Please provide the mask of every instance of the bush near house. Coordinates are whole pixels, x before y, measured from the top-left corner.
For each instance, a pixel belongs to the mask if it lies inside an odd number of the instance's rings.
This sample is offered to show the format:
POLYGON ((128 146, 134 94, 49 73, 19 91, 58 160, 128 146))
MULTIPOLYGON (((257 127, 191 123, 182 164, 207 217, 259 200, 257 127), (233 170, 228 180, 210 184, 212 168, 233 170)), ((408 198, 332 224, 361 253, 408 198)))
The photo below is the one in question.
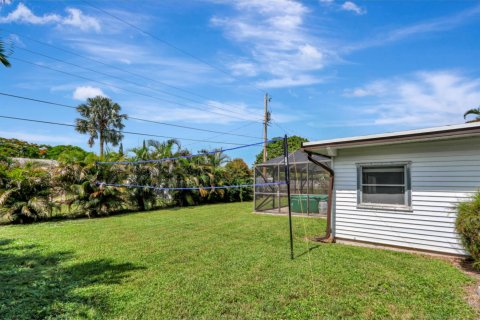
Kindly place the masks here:
POLYGON ((469 201, 460 203, 458 206, 458 215, 456 221, 456 229, 460 236, 463 244, 474 260, 473 266, 478 270, 480 270, 480 191, 469 201))

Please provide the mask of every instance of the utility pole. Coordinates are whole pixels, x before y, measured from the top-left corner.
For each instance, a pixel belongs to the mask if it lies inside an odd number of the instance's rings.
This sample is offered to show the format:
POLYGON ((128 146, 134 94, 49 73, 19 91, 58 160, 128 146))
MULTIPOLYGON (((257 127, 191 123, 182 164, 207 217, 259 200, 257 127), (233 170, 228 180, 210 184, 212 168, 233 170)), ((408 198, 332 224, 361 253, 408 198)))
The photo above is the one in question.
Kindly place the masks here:
POLYGON ((267 160, 267 142, 268 138, 267 133, 267 128, 271 121, 271 114, 269 110, 268 109, 268 104, 271 100, 271 98, 268 93, 265 93, 264 102, 264 140, 263 159, 264 164, 267 160))

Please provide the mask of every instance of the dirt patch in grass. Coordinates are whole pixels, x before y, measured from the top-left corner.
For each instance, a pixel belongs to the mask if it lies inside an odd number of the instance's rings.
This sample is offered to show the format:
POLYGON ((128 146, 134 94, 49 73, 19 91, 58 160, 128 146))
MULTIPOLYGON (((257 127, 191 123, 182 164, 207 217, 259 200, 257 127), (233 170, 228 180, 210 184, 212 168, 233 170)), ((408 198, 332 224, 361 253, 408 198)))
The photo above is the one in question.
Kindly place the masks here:
POLYGON ((469 285, 465 288, 466 294, 465 292, 466 298, 470 306, 476 310, 478 316, 480 316, 480 295, 479 297, 480 291, 480 272, 473 268, 473 260, 469 258, 452 258, 451 260, 454 265, 463 272, 468 275, 475 279, 475 281, 473 284, 469 285))

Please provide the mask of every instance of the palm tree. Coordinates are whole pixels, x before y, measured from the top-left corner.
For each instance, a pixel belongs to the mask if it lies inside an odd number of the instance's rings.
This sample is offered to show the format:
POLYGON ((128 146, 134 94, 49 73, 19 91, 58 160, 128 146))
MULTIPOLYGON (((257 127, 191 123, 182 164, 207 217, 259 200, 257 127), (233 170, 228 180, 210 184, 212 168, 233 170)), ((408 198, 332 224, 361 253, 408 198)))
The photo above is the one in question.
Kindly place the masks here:
MULTIPOLYGON (((148 163, 144 164, 130 166, 127 170, 127 175, 126 179, 128 184, 140 186, 152 186, 158 182, 160 173, 159 168, 161 164, 157 165, 152 163, 148 163)), ((130 201, 139 211, 143 211, 154 206, 157 198, 156 193, 153 189, 146 187, 141 188, 129 188, 127 197, 130 201)), ((129 152, 134 154, 131 160, 135 161, 142 160, 147 160, 151 159, 147 144, 144 142, 142 147, 138 148, 133 148, 129 152)))
POLYGON ((12 165, 12 161, 8 158, 2 155, 0 155, 0 191, 6 187, 9 181, 8 174, 8 173, 11 169, 12 165))
MULTIPOLYGON (((204 189, 208 189, 208 186, 212 187, 224 185, 225 181, 225 174, 226 172, 224 164, 228 161, 229 157, 220 150, 218 149, 213 154, 208 152, 208 150, 201 150, 200 153, 204 153, 204 155, 197 158, 198 164, 201 170, 201 173, 198 177, 202 185, 207 187, 204 189)), ((208 196, 209 201, 213 199, 218 195, 222 199, 226 191, 223 189, 217 189, 211 188, 209 193, 207 190, 200 190, 200 195, 204 198, 208 196)))
POLYGON ((2 40, 0 40, 0 63, 2 64, 6 67, 10 67, 11 65, 8 59, 7 58, 7 52, 6 54, 4 44, 2 40))
POLYGON ((96 139, 99 139, 100 151, 100 158, 103 159, 104 155, 104 145, 110 143, 115 147, 123 139, 123 135, 120 130, 124 128, 123 120, 127 119, 127 114, 120 114, 121 108, 119 104, 115 103, 110 99, 102 96, 98 96, 94 98, 88 98, 86 104, 82 104, 77 107, 77 110, 80 114, 82 118, 76 119, 76 130, 81 133, 90 135, 88 142, 89 146, 92 147, 96 139))
MULTIPOLYGON (((6 67, 10 67, 11 65, 8 59, 7 60, 8 53, 6 53, 6 52, 3 41, 0 39, 0 63, 4 65, 6 67)), ((0 0, 1 1, 0 5, 5 5, 6 4, 6 0, 0 0)), ((0 7, 1 10, 1 6, 0 7)))
POLYGON ((170 185, 174 183, 174 173, 177 163, 173 160, 164 160, 169 158, 174 158, 185 154, 185 151, 181 149, 181 146, 179 141, 175 139, 171 139, 166 141, 161 142, 154 140, 148 140, 146 144, 149 153, 150 159, 165 159, 160 163, 158 164, 158 168, 161 172, 162 180, 156 183, 170 185))
POLYGON ((34 163, 28 163, 23 167, 17 167, 10 169, 7 173, 8 182, 6 184, 6 190, 0 194, 0 214, 5 215, 11 222, 18 223, 28 222, 51 215, 54 206, 50 199, 51 192, 50 177, 48 172, 34 163))
POLYGON ((147 148, 150 150, 151 155, 153 159, 159 159, 173 157, 181 150, 180 142, 176 139, 172 139, 162 142, 154 140, 148 140, 146 143, 147 148))
POLYGON ((70 190, 72 197, 69 203, 70 206, 74 206, 81 212, 89 217, 95 216, 106 215, 110 213, 124 208, 124 202, 120 188, 107 186, 97 185, 96 183, 87 180, 79 184, 70 185, 70 190))
POLYGON ((480 121, 480 107, 476 108, 473 108, 465 112, 464 117, 465 120, 468 115, 474 115, 476 116, 474 120, 466 121, 469 122, 476 122, 480 121))
POLYGON ((72 207, 76 210, 89 217, 102 215, 106 215, 117 210, 125 208, 122 191, 118 188, 114 187, 99 185, 97 181, 107 181, 115 183, 121 180, 125 175, 121 168, 115 167, 97 167, 95 163, 98 158, 95 156, 88 155, 82 160, 75 159, 75 162, 68 158, 60 160, 59 166, 54 171, 54 177, 53 181, 57 194, 65 196, 63 201, 68 207, 70 211, 72 207))

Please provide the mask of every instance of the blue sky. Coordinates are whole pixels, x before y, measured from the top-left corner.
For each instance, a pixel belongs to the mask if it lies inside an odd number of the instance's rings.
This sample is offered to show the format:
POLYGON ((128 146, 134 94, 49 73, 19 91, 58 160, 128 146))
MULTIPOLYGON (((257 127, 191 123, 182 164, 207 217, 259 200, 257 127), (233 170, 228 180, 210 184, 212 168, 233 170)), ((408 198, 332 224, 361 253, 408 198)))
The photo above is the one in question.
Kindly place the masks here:
MULTIPOLYGON (((103 94, 118 102, 126 113, 134 117, 247 135, 253 138, 215 134, 128 120, 126 130, 160 135, 246 144, 258 142, 262 135, 263 91, 272 95, 271 108, 274 123, 269 129, 269 137, 283 135, 285 131, 314 140, 458 123, 462 123, 464 110, 480 105, 480 1, 344 1, 332 0, 290 1, 286 0, 123 1, 94 1, 95 5, 155 36, 146 35, 81 1, 28 1, 6 0, 0 11, 0 36, 13 44, 12 68, 0 70, 0 91, 76 106, 89 96, 103 94), (49 44, 113 66, 109 67, 44 44, 49 44), (51 59, 46 56, 83 66, 86 70, 51 59)), ((76 133, 70 128, 0 119, 0 136, 17 138, 39 143, 78 145, 88 149, 87 138, 76 133)), ((0 115, 73 123, 76 113, 72 110, 0 96, 0 115)), ((228 145, 215 142, 195 142, 184 140, 183 144, 194 151, 228 145)), ((244 157, 250 164, 260 147, 229 154, 244 157)), ((143 137, 125 135, 124 148, 138 146, 143 137)))

